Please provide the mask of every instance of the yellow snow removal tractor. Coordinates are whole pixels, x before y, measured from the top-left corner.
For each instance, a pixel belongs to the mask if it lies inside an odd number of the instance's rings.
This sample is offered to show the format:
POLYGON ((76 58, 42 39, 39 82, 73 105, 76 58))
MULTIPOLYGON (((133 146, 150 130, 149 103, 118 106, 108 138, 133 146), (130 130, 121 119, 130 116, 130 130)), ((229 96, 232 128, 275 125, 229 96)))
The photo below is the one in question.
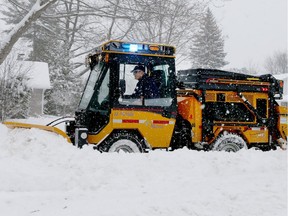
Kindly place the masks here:
POLYGON ((80 148, 86 144, 93 144, 98 151, 105 152, 145 152, 155 149, 163 149, 172 150, 184 147, 191 149, 204 150, 231 151, 235 152, 241 149, 254 147, 264 150, 276 149, 278 145, 285 150, 287 139, 288 108, 277 105, 276 99, 281 99, 283 92, 283 81, 277 80, 272 75, 254 76, 209 69, 195 69, 178 71, 176 77, 175 62, 175 48, 170 45, 146 43, 132 43, 113 40, 107 42, 95 49, 95 53, 88 56, 86 60, 87 64, 91 69, 78 109, 75 113, 75 119, 66 122, 66 132, 62 131, 51 126, 41 126, 11 122, 5 122, 8 127, 36 127, 58 133, 80 148), (147 75, 157 86, 159 93, 156 97, 133 97, 137 81, 131 72, 137 66, 141 66, 147 75))

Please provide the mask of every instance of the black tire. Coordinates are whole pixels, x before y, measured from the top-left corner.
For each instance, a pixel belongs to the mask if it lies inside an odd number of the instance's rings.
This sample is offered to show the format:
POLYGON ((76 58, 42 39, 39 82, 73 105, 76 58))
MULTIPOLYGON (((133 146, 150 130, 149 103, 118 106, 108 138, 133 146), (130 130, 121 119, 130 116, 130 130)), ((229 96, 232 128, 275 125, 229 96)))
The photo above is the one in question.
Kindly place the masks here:
POLYGON ((246 143, 241 136, 231 133, 225 133, 220 136, 219 136, 213 145, 213 146, 212 150, 217 151, 236 152, 244 148, 245 149, 247 149, 247 147, 246 143))
POLYGON ((120 151, 127 153, 140 153, 144 152, 144 149, 142 147, 141 142, 137 136, 133 134, 131 134, 127 132, 123 133, 124 132, 118 132, 120 133, 115 133, 110 136, 105 142, 101 150, 105 152, 122 152, 120 151))

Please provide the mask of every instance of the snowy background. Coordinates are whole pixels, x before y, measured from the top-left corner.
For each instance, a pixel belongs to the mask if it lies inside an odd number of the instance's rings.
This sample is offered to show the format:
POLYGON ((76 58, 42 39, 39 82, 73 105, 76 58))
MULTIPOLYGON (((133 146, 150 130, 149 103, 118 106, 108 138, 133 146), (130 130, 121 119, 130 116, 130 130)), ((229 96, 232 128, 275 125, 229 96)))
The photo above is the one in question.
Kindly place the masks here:
MULTIPOLYGON (((10 130, 0 123, 0 216, 52 216, 95 216, 151 216, 265 216, 287 216, 287 151, 280 150, 265 152, 253 150, 242 150, 238 153, 190 151, 186 149, 178 150, 173 152, 159 151, 154 151, 147 154, 102 154, 93 150, 90 145, 80 150, 69 144, 61 137, 55 134, 35 129, 28 130, 22 129, 10 130)), ((271 0, 225 0, 220 2, 223 7, 213 8, 213 11, 226 39, 229 67, 256 67, 261 69, 266 57, 271 56, 273 52, 287 48, 287 0, 271 0)), ((48 35, 49 47, 46 52, 51 51, 51 57, 55 56, 59 52, 63 56, 78 56, 72 51, 84 44, 77 44, 67 53, 63 53, 62 47, 66 47, 60 41, 66 41, 62 38, 58 41, 53 36, 48 35)), ((24 53, 31 44, 23 40, 16 48, 15 55, 24 53)), ((4 30, 10 27, 0 19, 0 32, 4 39, 7 34, 4 30)), ((96 28, 98 32, 93 32, 93 39, 103 38, 103 33, 96 28)), ((58 62, 58 66, 67 63, 78 63, 73 59, 62 58, 68 62, 58 62)), ((64 29, 58 36, 72 35, 69 29, 64 29)), ((40 124, 47 123, 45 119, 33 119, 40 124)), ((177 68, 192 66, 182 62, 177 68)), ((128 10, 124 13, 134 18, 135 16, 128 10)), ((70 89, 60 89, 59 92, 71 92, 70 89)), ((106 35, 113 38, 117 35, 117 28, 113 35, 106 35)), ((60 72, 56 64, 54 74, 60 72)), ((79 23, 79 28, 88 25, 79 23)), ((75 91, 75 83, 73 79, 72 86, 75 91)), ((53 22, 50 26, 55 33, 53 22)), ((82 48, 86 50, 92 48, 88 46, 82 48)), ((54 63, 54 59, 50 59, 50 64, 54 63)), ((66 84, 67 77, 62 78, 66 84)), ((40 19, 36 24, 42 24, 40 19)), ((62 9, 58 5, 55 9, 62 9)), ((6 41, 2 39, 0 45, 6 41)), ((64 11, 59 10, 59 15, 64 11)), ((67 106, 74 110, 73 106, 67 106)), ((9 101, 14 98, 10 96, 9 101)))
MULTIPOLYGON (((49 216, 53 215, 62 216, 74 216, 85 215, 110 216, 117 215, 134 216, 161 215, 170 216, 181 215, 186 216, 283 216, 287 216, 287 152, 280 150, 265 152, 253 150, 243 150, 237 153, 215 152, 200 152, 183 149, 172 152, 160 151, 155 151, 145 154, 116 154, 99 153, 88 146, 80 150, 68 143, 58 135, 36 129, 8 129, 0 123, 0 171, 0 205, 1 215, 18 216, 34 215, 49 216)), ((48 123, 38 119, 38 123, 48 123)))
POLYGON ((226 0, 224 1, 219 1, 215 6, 217 7, 211 7, 226 39, 225 44, 225 49, 227 53, 227 59, 230 63, 226 69, 232 68, 251 67, 257 68, 258 72, 262 74, 266 72, 263 66, 267 57, 272 55, 276 51, 287 51, 287 0, 226 0))

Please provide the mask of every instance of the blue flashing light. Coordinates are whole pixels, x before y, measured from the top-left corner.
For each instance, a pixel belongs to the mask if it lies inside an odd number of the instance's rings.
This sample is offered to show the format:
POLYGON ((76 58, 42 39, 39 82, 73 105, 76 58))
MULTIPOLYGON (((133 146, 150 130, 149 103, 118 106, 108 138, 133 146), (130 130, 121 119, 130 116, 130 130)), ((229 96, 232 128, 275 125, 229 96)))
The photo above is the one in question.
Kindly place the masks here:
POLYGON ((135 43, 130 43, 118 41, 114 41, 116 42, 110 43, 105 47, 104 46, 104 50, 116 51, 123 52, 128 52, 142 55, 141 54, 161 55, 174 56, 172 55, 176 52, 175 51, 174 47, 170 46, 161 45, 155 44, 135 43))
POLYGON ((123 43, 122 46, 124 49, 129 51, 130 52, 137 52, 139 49, 139 45, 137 44, 123 43))

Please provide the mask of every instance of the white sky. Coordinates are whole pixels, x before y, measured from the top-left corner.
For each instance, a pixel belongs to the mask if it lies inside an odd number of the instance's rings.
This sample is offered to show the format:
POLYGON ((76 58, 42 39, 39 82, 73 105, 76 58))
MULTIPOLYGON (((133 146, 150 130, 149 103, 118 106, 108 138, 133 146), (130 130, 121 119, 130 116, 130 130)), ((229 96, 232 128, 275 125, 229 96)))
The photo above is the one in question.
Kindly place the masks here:
POLYGON ((283 51, 287 50, 287 0, 224 0, 224 6, 211 8, 215 16, 224 36, 226 36, 225 51, 228 53, 226 59, 230 64, 225 68, 238 67, 236 68, 248 67, 246 68, 252 67, 262 69, 266 58, 273 55, 274 51, 283 51))

